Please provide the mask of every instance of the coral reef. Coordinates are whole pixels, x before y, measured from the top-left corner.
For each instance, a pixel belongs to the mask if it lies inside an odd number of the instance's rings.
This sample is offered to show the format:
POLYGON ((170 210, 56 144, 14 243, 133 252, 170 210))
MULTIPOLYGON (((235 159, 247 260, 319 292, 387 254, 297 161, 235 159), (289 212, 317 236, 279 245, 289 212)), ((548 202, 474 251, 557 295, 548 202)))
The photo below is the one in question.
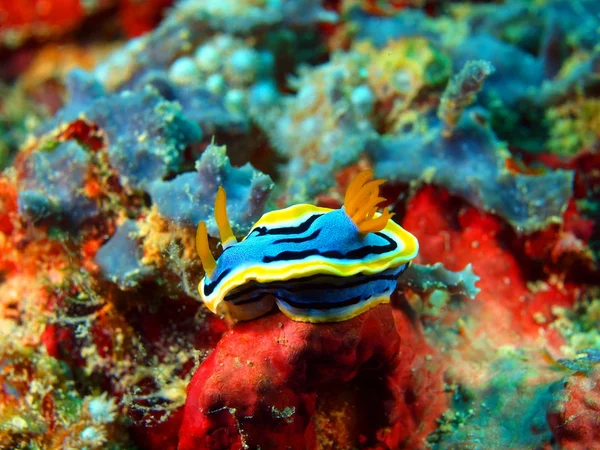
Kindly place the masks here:
POLYGON ((330 62, 309 70, 303 70, 293 83, 297 88, 296 96, 286 96, 281 99, 281 105, 267 112, 266 119, 258 119, 259 123, 274 144, 279 153, 288 160, 285 176, 288 180, 288 199, 290 203, 304 201, 331 187, 336 172, 357 162, 368 142, 378 137, 376 130, 381 128, 393 130, 403 126, 413 118, 410 109, 420 94, 434 86, 441 86, 449 75, 450 61, 425 39, 415 38, 391 42, 383 48, 375 50, 370 42, 360 42, 347 53, 334 54, 330 62))
POLYGON ((264 212, 273 184, 269 177, 253 169, 249 163, 242 167, 233 168, 226 154, 226 148, 210 144, 196 163, 196 172, 187 172, 167 181, 157 181, 151 186, 150 193, 161 215, 180 225, 196 226, 201 219, 207 223, 208 233, 215 238, 219 236, 213 208, 217 188, 222 185, 229 194, 229 215, 233 231, 239 235, 249 231, 250 227, 264 212))
POLYGON ((460 448, 600 448, 600 147, 599 4, 593 0, 421 2, 364 0, 196 0, 0 1, 0 314, 0 449, 171 449, 314 448, 318 450, 460 448), (355 293, 372 307, 304 322, 316 312, 286 315, 270 306, 251 318, 216 314, 197 287, 214 273, 224 284, 242 272, 255 274, 241 283, 273 307, 273 296, 292 291, 295 299, 318 298, 320 307, 347 300, 342 294, 355 293), (368 279, 379 271, 362 268, 349 276, 345 270, 357 264, 336 262, 337 277, 292 280, 321 251, 337 258, 339 249, 355 249, 363 260, 379 251, 362 233, 386 233, 376 226, 380 217, 417 237, 419 251, 385 275, 393 292, 381 303, 368 279), (352 219, 305 231, 301 218, 327 211, 352 219), (344 196, 362 172, 387 179, 387 183, 371 182, 353 204, 344 196), (260 244, 238 248, 258 221, 260 234, 285 226, 260 244), (264 279, 258 277, 266 256, 280 259, 264 279), (314 247, 306 243, 315 230, 323 234, 314 247), (297 267, 289 263, 290 251, 300 253, 297 267))
POLYGON ((76 141, 66 141, 57 144, 54 148, 50 147, 36 152, 26 161, 19 196, 19 211, 22 216, 33 224, 38 224, 42 222, 52 222, 54 225, 64 221, 69 227, 77 228, 87 219, 91 218, 98 213, 96 206, 92 199, 80 192, 80 188, 84 183, 90 160, 85 150, 76 141), (67 168, 66 176, 60 170, 67 168))
MULTIPOLYGON (((105 97, 99 84, 93 80, 84 79, 86 83, 82 86, 78 80, 71 95, 76 104, 58 113, 58 123, 70 122, 82 116, 102 129, 104 138, 107 142, 109 163, 116 169, 122 185, 129 188, 147 190, 152 182, 165 177, 168 173, 178 170, 183 161, 183 152, 188 145, 201 139, 202 133, 198 126, 181 113, 181 109, 177 104, 166 100, 149 86, 136 93, 126 92, 105 97), (84 109, 78 106, 85 103, 84 109)), ((73 77, 82 77, 76 73, 73 77)))
POLYGON ((95 260, 100 270, 103 277, 115 283, 124 289, 135 287, 139 282, 152 276, 153 272, 150 266, 142 264, 143 251, 138 238, 139 230, 135 222, 128 220, 119 226, 112 237, 100 248, 96 254, 95 260))
POLYGON ((426 132, 402 133, 398 135, 384 135, 368 144, 369 155, 375 160, 375 172, 378 176, 408 183, 419 179, 448 188, 452 193, 461 195, 479 207, 498 214, 510 222, 518 231, 531 232, 544 228, 553 221, 559 221, 572 194, 573 174, 566 171, 552 171, 537 173, 521 173, 511 169, 511 155, 497 139, 487 123, 485 116, 480 116, 477 111, 466 111, 450 136, 445 136, 445 126, 434 120, 426 132))

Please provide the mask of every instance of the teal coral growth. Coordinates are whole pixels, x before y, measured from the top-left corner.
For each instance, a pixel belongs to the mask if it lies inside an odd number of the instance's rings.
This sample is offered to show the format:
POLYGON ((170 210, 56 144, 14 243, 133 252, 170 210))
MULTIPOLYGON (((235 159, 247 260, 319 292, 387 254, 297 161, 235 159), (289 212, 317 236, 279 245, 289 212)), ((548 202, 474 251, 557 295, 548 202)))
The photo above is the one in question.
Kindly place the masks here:
POLYGON ((442 266, 441 262, 433 265, 413 265, 408 268, 400 281, 400 284, 420 292, 430 292, 434 290, 442 290, 448 292, 461 294, 469 297, 475 299, 480 289, 475 286, 479 278, 474 272, 471 265, 467 265, 462 271, 456 272, 449 271, 442 266))
POLYGON ((434 449, 471 445, 476 442, 483 446, 492 441, 494 446, 505 448, 535 448, 552 439, 551 430, 544 417, 538 412, 548 410, 551 405, 553 393, 559 388, 561 382, 533 384, 529 381, 537 375, 518 360, 508 358, 496 362, 493 368, 493 377, 481 392, 474 391, 469 388, 457 388, 453 396, 453 408, 444 414, 438 434, 430 437, 430 441, 434 449))

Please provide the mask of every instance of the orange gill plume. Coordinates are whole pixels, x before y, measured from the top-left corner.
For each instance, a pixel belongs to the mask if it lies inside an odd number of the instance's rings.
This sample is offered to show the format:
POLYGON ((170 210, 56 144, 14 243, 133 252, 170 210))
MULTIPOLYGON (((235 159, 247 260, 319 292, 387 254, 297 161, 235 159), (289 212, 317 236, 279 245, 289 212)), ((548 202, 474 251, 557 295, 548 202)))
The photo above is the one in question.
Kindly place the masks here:
POLYGON ((360 233, 365 233, 381 231, 386 225, 388 221, 393 215, 386 206, 381 215, 375 217, 379 204, 387 199, 379 196, 379 186, 385 182, 385 180, 372 180, 373 176, 373 171, 369 169, 361 172, 352 180, 347 189, 344 200, 344 209, 346 213, 357 226, 360 233))
MULTIPOLYGON (((228 217, 226 207, 226 193, 223 187, 219 187, 216 197, 214 210, 215 218, 219 230, 222 247, 225 248, 236 243, 237 241, 233 233, 228 217)), ((200 221, 197 229, 196 238, 196 249, 200 258, 206 274, 210 278, 216 267, 216 262, 211 252, 208 241, 208 236, 205 221, 200 221)))

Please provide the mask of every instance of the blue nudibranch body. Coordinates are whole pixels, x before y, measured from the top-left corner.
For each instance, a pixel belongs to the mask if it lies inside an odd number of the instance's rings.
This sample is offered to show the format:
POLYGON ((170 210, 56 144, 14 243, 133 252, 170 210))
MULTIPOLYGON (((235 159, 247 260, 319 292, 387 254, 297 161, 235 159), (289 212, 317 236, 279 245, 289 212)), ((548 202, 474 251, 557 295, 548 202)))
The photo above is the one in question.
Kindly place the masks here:
POLYGON ((201 221, 197 235, 197 249, 207 274, 198 286, 201 298, 210 310, 238 320, 248 320, 269 312, 275 303, 283 313, 294 320, 309 322, 333 322, 347 320, 381 303, 388 302, 398 278, 418 252, 418 241, 413 235, 391 220, 392 215, 387 208, 381 213, 376 212, 378 204, 385 200, 379 196, 379 187, 383 180, 368 181, 372 178, 372 171, 364 171, 357 175, 348 187, 343 207, 337 210, 305 204, 301 204, 264 214, 242 241, 237 242, 228 223, 225 205, 225 191, 220 187, 215 204, 215 214, 224 250, 216 262, 209 250, 205 224, 201 221))

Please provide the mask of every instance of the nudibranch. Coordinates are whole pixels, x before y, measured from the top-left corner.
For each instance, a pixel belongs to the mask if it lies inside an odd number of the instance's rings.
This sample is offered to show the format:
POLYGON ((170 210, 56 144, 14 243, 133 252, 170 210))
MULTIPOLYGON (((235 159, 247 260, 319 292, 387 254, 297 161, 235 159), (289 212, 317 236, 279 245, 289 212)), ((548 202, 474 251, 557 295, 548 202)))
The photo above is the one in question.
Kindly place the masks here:
POLYGON ((203 301, 212 312, 225 315, 235 320, 248 320, 267 313, 276 304, 285 315, 294 320, 308 322, 335 322, 350 319, 381 303, 388 302, 399 277, 418 252, 418 241, 413 235, 391 220, 392 215, 386 207, 381 214, 377 212, 378 205, 386 199, 379 196, 379 187, 385 180, 372 180, 372 171, 367 170, 358 174, 348 186, 342 209, 334 209, 301 204, 264 214, 255 224, 244 239, 237 243, 227 217, 225 190, 219 187, 215 202, 215 218, 219 229, 223 252, 216 262, 210 250, 205 222, 199 222, 196 239, 197 251, 204 267, 205 275, 198 288, 203 301))

